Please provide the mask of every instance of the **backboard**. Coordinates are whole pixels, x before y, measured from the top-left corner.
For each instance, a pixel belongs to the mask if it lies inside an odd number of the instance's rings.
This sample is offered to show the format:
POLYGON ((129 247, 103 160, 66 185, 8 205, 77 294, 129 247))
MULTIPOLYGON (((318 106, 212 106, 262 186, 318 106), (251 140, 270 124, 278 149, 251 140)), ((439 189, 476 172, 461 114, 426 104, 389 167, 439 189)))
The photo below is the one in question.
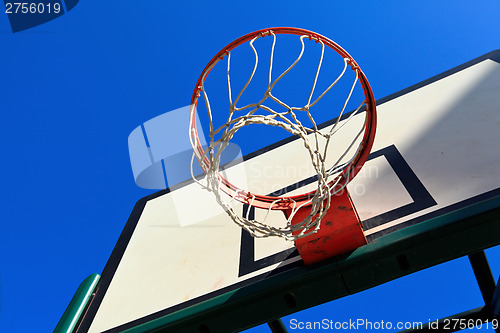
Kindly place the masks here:
MULTIPOLYGON (((489 212, 499 206, 500 190, 500 51, 495 51, 377 101, 378 127, 372 152, 363 169, 348 187, 364 228, 369 244, 323 265, 304 267, 292 243, 279 238, 254 239, 234 224, 209 193, 191 180, 138 200, 104 270, 95 295, 79 327, 78 332, 116 332, 128 329, 138 332, 160 327, 169 327, 177 332, 221 332, 241 330, 277 317, 356 292, 433 265, 500 243, 498 222, 492 224, 489 212), (213 320, 221 311, 232 317, 231 323, 216 324, 213 320), (266 315, 254 310, 268 305, 266 315)), ((289 171, 273 167, 285 163, 299 171, 301 161, 294 152, 301 149, 301 143, 292 137, 255 152, 226 167, 226 173, 245 172, 248 183, 263 182, 272 183, 273 176, 285 177, 289 171)), ((304 173, 303 180, 280 188, 269 188, 269 193, 278 190, 286 192, 310 186, 314 178, 304 173)), ((285 217, 278 210, 269 217, 278 224, 285 217)), ((251 210, 248 215, 257 216, 266 212, 251 210)), ((246 213, 246 206, 236 208, 246 213)), ((332 126, 333 120, 321 126, 332 126)))

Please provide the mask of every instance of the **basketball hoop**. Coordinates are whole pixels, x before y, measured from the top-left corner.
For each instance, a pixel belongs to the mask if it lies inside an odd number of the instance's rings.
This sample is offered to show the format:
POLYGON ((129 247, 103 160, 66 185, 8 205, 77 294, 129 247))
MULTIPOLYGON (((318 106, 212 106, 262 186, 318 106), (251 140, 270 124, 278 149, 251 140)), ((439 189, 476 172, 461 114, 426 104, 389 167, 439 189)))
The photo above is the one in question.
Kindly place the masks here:
POLYGON ((216 54, 202 72, 196 84, 191 101, 189 134, 194 154, 206 175, 203 181, 195 180, 204 188, 214 193, 216 200, 236 223, 256 237, 276 236, 295 241, 319 231, 321 220, 328 214, 331 204, 332 196, 346 190, 346 186, 357 174, 367 159, 374 140, 376 124, 376 103, 368 81, 356 62, 345 50, 328 38, 308 30, 288 27, 280 27, 255 31, 239 38, 229 44, 216 54), (314 191, 291 196, 274 196, 252 193, 231 183, 220 172, 221 154, 237 131, 250 124, 263 124, 279 127, 300 138, 309 153, 310 160, 317 175, 317 185, 314 191), (291 106, 273 95, 273 89, 278 81, 282 80, 301 59, 304 52, 306 40, 321 45, 321 55, 307 103, 301 106, 291 106), (326 132, 319 129, 312 115, 315 104, 334 88, 337 83, 349 68, 354 72, 354 81, 336 121, 326 132), (216 128, 212 122, 212 112, 204 84, 215 65, 225 58, 227 59, 226 70, 230 106, 226 123, 216 128), (272 38, 272 43, 267 88, 264 87, 263 95, 255 98, 255 102, 241 107, 236 106, 241 96, 254 77, 258 63, 258 53, 253 43, 260 38, 272 38), (235 48, 248 43, 255 55, 253 70, 246 84, 235 99, 231 90, 230 73, 231 53, 235 48), (339 129, 356 116, 365 113, 364 122, 354 139, 333 165, 325 165, 325 156, 328 151, 328 146, 339 129), (296 35, 302 46, 299 56, 285 71, 274 79, 272 73, 277 35, 296 35), (322 64, 325 47, 332 49, 343 58, 343 69, 339 75, 332 78, 331 83, 316 99, 312 99, 322 64), (268 226, 265 221, 257 221, 236 213, 231 206, 232 199, 244 204, 265 210, 284 210, 287 217, 287 225, 283 227, 268 226), (203 148, 198 134, 196 122, 198 100, 202 95, 207 109, 210 126, 210 142, 208 148, 203 148), (361 85, 364 97, 358 108, 347 115, 346 107, 357 83, 361 85), (313 126, 303 126, 295 114, 299 112, 306 113, 313 126), (279 112, 263 104, 267 100, 271 100, 283 107, 284 111, 279 112), (228 196, 230 200, 225 200, 221 192, 228 196), (320 138, 325 146, 319 146, 320 138), (293 218, 300 215, 300 221, 293 218), (265 114, 257 114, 258 109, 265 114), (219 139, 213 139, 217 133, 219 139))

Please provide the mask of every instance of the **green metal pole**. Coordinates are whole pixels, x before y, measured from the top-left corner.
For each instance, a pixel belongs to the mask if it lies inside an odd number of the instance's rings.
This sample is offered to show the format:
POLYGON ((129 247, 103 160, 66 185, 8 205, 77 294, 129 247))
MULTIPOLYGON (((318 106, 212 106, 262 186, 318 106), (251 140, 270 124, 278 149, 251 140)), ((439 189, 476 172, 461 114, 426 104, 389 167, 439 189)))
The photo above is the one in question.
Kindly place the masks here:
POLYGON ((80 285, 61 318, 54 331, 54 333, 72 333, 77 325, 88 304, 92 297, 92 295, 100 279, 100 275, 96 274, 92 274, 83 281, 80 285))

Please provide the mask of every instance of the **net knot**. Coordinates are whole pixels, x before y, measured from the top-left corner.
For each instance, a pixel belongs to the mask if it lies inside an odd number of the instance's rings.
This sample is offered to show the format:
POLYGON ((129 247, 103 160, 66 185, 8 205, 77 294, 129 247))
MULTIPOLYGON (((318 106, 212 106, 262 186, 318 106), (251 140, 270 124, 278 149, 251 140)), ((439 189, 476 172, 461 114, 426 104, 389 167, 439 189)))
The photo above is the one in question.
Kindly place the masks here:
POLYGON ((359 67, 355 61, 347 58, 343 59, 348 63, 349 63, 349 64, 352 69, 352 70, 356 71, 360 68, 359 67))

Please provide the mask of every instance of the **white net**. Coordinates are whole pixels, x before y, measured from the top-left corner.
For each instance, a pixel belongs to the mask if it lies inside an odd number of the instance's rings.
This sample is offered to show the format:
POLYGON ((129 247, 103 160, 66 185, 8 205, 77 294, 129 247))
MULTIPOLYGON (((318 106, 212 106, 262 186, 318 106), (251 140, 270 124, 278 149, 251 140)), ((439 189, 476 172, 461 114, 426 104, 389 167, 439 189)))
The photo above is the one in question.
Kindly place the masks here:
MULTIPOLYGON (((364 143, 359 140, 365 130, 366 118, 362 126, 340 156, 336 156, 333 165, 325 165, 329 147, 334 141, 334 135, 356 115, 365 110, 365 100, 353 111, 341 121, 359 78, 359 68, 351 63, 353 59, 343 58, 343 69, 319 95, 313 99, 324 58, 325 44, 321 39, 310 35, 299 36, 301 47, 300 53, 293 63, 277 77, 273 79, 273 68, 277 35, 270 29, 267 33, 259 34, 248 42, 254 56, 253 68, 249 77, 242 89, 235 95, 232 90, 231 79, 231 51, 226 52, 227 65, 226 69, 229 110, 225 123, 218 127, 214 125, 212 110, 204 82, 207 75, 219 60, 208 66, 201 78, 200 94, 203 98, 208 113, 210 142, 208 148, 204 149, 198 144, 196 126, 190 127, 190 136, 194 151, 193 160, 195 156, 207 175, 200 181, 193 177, 201 186, 215 195, 216 200, 224 209, 235 223, 246 230, 254 237, 278 236, 290 240, 295 240, 319 231, 321 221, 330 207, 332 195, 344 189, 350 178, 344 175, 349 172, 364 143), (249 218, 248 213, 244 216, 234 212, 232 201, 237 200, 252 206, 261 201, 261 197, 233 186, 220 175, 221 155, 238 130, 253 124, 261 124, 279 127, 300 138, 309 156, 314 171, 317 175, 317 185, 315 191, 311 192, 306 200, 297 201, 292 197, 278 197, 271 199, 265 204, 268 212, 262 221, 249 218), (305 38, 321 44, 321 52, 307 101, 303 106, 292 106, 273 94, 273 89, 302 59, 305 48, 305 38), (315 105, 340 81, 349 66, 355 73, 353 81, 335 123, 326 130, 320 130, 311 113, 315 105), (267 85, 258 101, 241 106, 237 105, 255 75, 259 62, 259 56, 254 41, 267 35, 271 35, 272 41, 267 76, 267 85), (266 220, 270 210, 281 209, 285 206, 289 209, 286 226, 278 227, 267 224, 266 220), (310 214, 304 221, 292 224, 292 220, 297 211, 305 207, 310 207, 310 214), (300 119, 299 114, 306 115, 309 122, 306 127, 300 119), (271 107, 269 101, 281 108, 271 107), (339 176, 339 172, 343 172, 344 176, 339 176)), ((194 102, 191 116, 197 111, 194 102)))

